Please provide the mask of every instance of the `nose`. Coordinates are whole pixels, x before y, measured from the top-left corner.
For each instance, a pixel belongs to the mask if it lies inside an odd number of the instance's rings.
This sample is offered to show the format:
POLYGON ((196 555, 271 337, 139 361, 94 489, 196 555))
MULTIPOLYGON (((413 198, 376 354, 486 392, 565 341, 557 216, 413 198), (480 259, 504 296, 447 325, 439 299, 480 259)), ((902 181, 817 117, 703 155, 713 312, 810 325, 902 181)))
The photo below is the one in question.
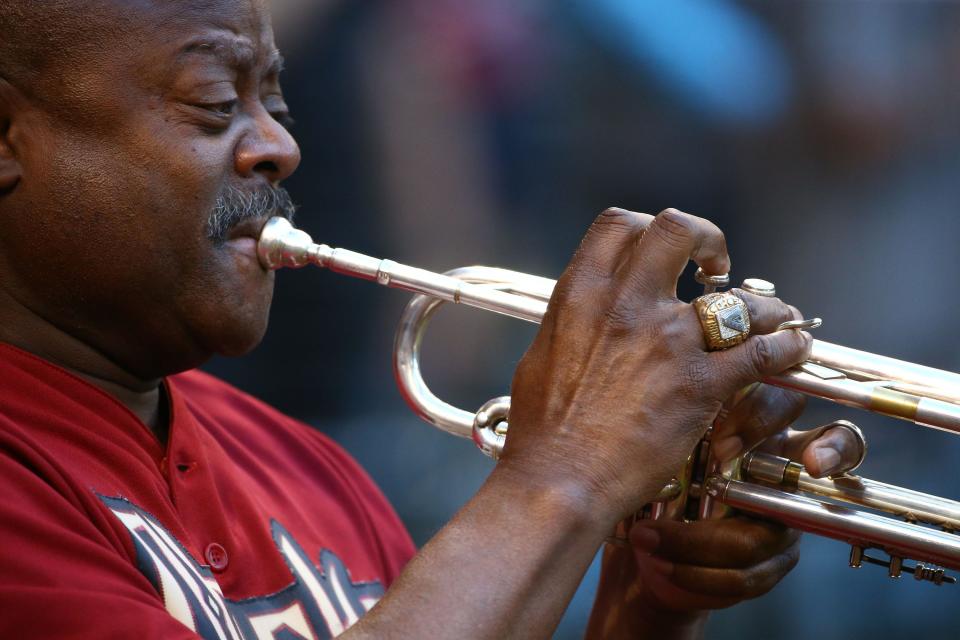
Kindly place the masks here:
POLYGON ((260 176, 267 178, 273 184, 277 184, 292 174, 300 164, 300 150, 293 137, 277 120, 261 107, 253 115, 250 128, 239 141, 235 154, 236 171, 245 178, 260 176))

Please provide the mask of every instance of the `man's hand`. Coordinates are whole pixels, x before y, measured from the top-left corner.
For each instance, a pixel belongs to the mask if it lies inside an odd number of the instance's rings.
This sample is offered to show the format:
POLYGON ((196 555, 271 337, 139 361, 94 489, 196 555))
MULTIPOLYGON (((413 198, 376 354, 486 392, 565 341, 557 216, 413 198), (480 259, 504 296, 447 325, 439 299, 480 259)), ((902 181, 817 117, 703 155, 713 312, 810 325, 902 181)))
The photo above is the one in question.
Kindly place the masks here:
POLYGON ((717 425, 713 437, 712 453, 721 461, 726 461, 754 449, 784 457, 802 463, 810 475, 818 478, 847 471, 857 464, 863 455, 862 444, 849 428, 838 427, 800 431, 788 427, 802 414, 806 398, 799 393, 767 385, 755 384, 741 391, 733 405, 717 425))
MULTIPOLYGON (((743 345, 708 354, 696 310, 676 298, 676 282, 691 258, 710 276, 728 272, 730 265, 722 232, 707 221, 669 209, 655 217, 611 209, 597 218, 558 284, 538 334, 516 371, 505 451, 478 494, 421 551, 378 605, 343 637, 362 638, 405 637, 549 638, 599 546, 618 521, 652 499, 676 472, 733 392, 806 359, 812 339, 799 331, 774 331, 781 322, 793 319, 793 311, 778 300, 742 294, 750 311, 753 334, 743 345), (450 588, 449 575, 459 576, 456 588, 450 588)), ((634 572, 641 567, 630 558, 634 572)))
POLYGON ((676 472, 720 410, 725 399, 744 386, 805 360, 812 340, 808 334, 796 331, 773 332, 780 323, 794 319, 796 311, 778 300, 740 293, 750 311, 752 335, 745 343, 721 352, 706 352, 702 328, 692 306, 676 299, 676 282, 691 258, 711 276, 729 272, 730 263, 723 234, 711 222, 670 209, 655 217, 612 208, 597 218, 557 285, 539 333, 517 369, 513 384, 509 437, 497 470, 502 474, 510 472, 529 485, 568 493, 590 510, 591 518, 618 520, 648 503, 676 472))
MULTIPOLYGON (((738 514, 729 518, 684 523, 670 520, 640 521, 630 531, 631 548, 609 548, 605 551, 603 573, 588 637, 609 639, 635 636, 645 633, 667 638, 697 638, 702 634, 707 612, 766 594, 793 568, 799 558, 799 533, 774 523, 738 514)), ((724 461, 754 448, 804 462, 810 474, 819 477, 848 470, 858 462, 862 453, 861 444, 849 429, 839 427, 827 430, 798 431, 787 428, 801 413, 805 403, 803 395, 758 383, 738 394, 737 402, 716 427, 715 450, 719 443, 724 461)))

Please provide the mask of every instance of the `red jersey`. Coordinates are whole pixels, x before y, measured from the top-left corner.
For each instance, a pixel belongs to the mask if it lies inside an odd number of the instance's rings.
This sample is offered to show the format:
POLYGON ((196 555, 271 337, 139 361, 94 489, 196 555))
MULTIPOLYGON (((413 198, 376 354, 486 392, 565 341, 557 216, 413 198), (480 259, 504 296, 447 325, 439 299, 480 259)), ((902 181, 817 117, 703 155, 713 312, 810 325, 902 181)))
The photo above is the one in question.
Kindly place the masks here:
POLYGON ((166 379, 171 428, 166 449, 138 418, 111 396, 51 363, 0 343, 0 634, 1 638, 196 638, 233 640, 239 638, 327 638, 339 634, 374 605, 414 552, 412 541, 384 497, 354 461, 323 435, 203 372, 189 372, 166 379))

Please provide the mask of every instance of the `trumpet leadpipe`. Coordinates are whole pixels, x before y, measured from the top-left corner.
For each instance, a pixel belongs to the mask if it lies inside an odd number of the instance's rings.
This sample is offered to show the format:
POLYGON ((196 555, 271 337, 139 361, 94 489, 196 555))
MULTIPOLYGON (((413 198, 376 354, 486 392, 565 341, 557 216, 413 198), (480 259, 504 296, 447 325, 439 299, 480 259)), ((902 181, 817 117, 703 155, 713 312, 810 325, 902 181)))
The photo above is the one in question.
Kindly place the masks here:
POLYGON ((532 293, 516 294, 499 287, 465 281, 458 278, 347 250, 314 243, 306 233, 296 229, 284 218, 273 218, 265 224, 258 245, 258 256, 263 267, 272 270, 286 267, 297 268, 309 265, 321 267, 340 274, 376 282, 383 286, 431 296, 447 302, 462 304, 536 323, 541 320, 546 311, 549 294, 544 299, 534 294, 544 289, 543 282, 549 282, 552 291, 552 281, 505 270, 496 270, 515 278, 519 276, 529 281, 532 293))

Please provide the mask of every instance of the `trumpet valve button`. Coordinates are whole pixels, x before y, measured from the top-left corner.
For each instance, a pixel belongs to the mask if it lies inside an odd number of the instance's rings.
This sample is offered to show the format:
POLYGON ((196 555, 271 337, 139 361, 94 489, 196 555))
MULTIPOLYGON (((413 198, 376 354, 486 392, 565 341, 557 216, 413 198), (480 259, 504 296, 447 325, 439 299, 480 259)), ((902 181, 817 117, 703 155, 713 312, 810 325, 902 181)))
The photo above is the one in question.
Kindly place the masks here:
POLYGON ((745 291, 754 295, 765 297, 776 297, 776 289, 774 284, 766 280, 755 278, 748 278, 743 281, 740 288, 745 291))

